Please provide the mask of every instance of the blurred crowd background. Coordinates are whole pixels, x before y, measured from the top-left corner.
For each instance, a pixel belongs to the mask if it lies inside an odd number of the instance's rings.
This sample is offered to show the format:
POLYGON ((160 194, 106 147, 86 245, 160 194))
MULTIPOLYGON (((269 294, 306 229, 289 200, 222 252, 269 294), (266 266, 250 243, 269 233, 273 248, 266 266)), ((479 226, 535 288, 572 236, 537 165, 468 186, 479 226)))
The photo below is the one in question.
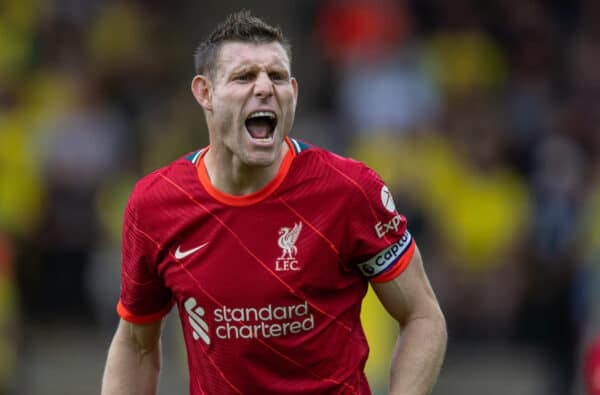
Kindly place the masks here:
MULTIPOLYGON (((190 93, 193 48, 229 13, 243 7, 282 27, 294 46, 293 73, 299 81, 300 97, 294 136, 361 160, 379 172, 394 192, 395 199, 422 251, 426 267, 448 321, 449 337, 448 355, 435 394, 588 394, 587 385, 600 385, 592 344, 600 330, 600 4, 593 0, 321 0, 285 1, 95 0, 2 0, 0 7, 0 394, 97 394, 106 351, 117 322, 115 309, 119 288, 120 230, 123 206, 137 178, 208 142, 201 111, 190 93)), ((388 358, 395 329, 369 296, 364 306, 365 326, 373 347, 368 373, 377 394, 384 394, 388 358)), ((171 317, 165 336, 166 360, 161 389, 162 394, 187 393, 187 370, 176 317, 171 317)))

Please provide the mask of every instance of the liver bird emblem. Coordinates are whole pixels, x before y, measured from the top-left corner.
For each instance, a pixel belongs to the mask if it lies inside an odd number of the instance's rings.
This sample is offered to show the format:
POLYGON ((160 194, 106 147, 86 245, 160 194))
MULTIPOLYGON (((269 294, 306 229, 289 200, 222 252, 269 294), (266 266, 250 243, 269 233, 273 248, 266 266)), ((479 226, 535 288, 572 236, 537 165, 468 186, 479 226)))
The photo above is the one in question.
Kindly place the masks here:
POLYGON ((282 227, 279 231, 279 236, 278 243, 279 247, 283 249, 282 256, 278 259, 294 259, 297 252, 296 242, 302 229, 302 222, 297 222, 299 223, 295 223, 293 228, 286 227, 282 227))

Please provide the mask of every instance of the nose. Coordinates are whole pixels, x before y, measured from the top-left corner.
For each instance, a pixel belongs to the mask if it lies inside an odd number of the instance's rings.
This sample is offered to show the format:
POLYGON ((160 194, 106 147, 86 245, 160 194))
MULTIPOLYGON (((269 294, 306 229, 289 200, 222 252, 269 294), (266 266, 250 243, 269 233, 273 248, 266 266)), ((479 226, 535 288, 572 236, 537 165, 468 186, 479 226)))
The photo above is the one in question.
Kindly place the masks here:
POLYGON ((267 74, 262 71, 257 77, 254 88, 255 92, 255 95, 261 98, 265 98, 269 97, 273 95, 273 89, 272 82, 267 74))

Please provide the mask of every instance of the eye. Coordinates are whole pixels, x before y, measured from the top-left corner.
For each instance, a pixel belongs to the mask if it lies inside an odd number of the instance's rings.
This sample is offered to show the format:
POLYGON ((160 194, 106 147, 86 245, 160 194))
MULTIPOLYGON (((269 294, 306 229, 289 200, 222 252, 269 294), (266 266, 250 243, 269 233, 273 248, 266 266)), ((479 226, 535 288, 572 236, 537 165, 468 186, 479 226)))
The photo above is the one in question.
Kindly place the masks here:
POLYGON ((287 78, 285 74, 280 72, 272 72, 270 73, 269 74, 269 78, 273 81, 283 81, 287 80, 287 78))
POLYGON ((245 73, 237 75, 232 78, 236 81, 238 81, 245 82, 250 81, 253 79, 253 75, 250 73, 245 73))

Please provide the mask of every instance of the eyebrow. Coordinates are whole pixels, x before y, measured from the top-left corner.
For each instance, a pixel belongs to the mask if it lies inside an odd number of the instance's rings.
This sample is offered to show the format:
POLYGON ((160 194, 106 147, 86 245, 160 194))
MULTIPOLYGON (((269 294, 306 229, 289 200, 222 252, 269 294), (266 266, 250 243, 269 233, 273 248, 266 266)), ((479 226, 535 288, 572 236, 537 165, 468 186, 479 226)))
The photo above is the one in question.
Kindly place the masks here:
POLYGON ((252 71, 256 69, 257 67, 254 65, 247 64, 243 64, 234 68, 230 71, 230 74, 234 74, 244 72, 252 71))
MULTIPOLYGON (((233 75, 248 72, 252 72, 258 70, 259 66, 252 64, 243 64, 236 67, 229 71, 228 75, 233 75)), ((267 69, 270 69, 274 71, 281 72, 285 73, 286 75, 290 75, 290 70, 282 64, 277 63, 273 64, 267 65, 267 69)))

